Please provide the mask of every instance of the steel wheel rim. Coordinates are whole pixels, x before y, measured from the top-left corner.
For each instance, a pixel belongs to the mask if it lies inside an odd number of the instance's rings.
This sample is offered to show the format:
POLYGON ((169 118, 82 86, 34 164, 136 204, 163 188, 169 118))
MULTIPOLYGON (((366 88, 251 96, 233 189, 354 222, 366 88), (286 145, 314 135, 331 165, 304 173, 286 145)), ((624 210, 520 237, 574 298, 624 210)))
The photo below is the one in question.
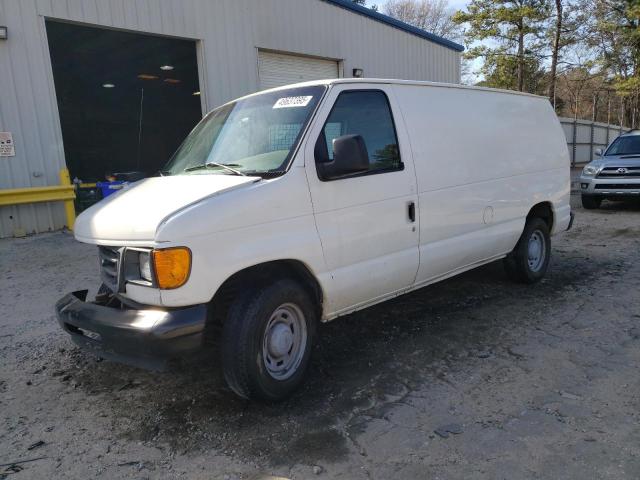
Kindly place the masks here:
POLYGON ((537 273, 542 267, 546 258, 546 241, 543 233, 539 230, 535 230, 531 235, 529 239, 527 251, 527 260, 530 270, 537 273))
POLYGON ((263 363, 270 376, 277 380, 285 380, 289 378, 296 372, 302 361, 306 350, 307 334, 306 319, 301 309, 293 303, 286 303, 278 307, 271 315, 264 332, 262 349, 263 363))

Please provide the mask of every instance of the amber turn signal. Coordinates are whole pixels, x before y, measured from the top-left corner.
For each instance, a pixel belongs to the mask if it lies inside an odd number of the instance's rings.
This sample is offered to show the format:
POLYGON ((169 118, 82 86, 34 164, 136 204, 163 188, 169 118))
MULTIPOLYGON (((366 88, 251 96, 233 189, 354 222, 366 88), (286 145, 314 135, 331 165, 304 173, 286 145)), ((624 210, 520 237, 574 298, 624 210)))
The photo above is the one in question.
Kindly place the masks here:
POLYGON ((158 286, 162 289, 175 289, 185 284, 189 277, 191 266, 191 251, 185 247, 172 248, 153 250, 152 254, 155 273, 158 286))

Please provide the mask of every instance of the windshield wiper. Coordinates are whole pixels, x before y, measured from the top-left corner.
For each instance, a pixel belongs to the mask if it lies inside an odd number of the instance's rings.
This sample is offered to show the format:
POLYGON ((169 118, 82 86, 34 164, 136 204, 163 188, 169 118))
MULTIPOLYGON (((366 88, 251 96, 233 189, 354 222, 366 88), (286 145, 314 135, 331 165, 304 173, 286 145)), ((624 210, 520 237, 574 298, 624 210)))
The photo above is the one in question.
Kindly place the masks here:
POLYGON ((244 176, 248 176, 242 172, 231 167, 231 165, 236 166, 241 166, 236 164, 223 164, 215 162, 207 162, 207 163, 186 168, 182 171, 187 172, 203 169, 219 167, 231 172, 237 175, 244 176))

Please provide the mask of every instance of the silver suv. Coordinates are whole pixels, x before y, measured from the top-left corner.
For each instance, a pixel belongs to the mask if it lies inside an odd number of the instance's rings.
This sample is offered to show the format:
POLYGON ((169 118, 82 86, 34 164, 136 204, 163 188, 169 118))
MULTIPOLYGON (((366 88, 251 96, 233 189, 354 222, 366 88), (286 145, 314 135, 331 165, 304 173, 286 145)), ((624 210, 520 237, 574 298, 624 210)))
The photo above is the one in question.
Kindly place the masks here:
POLYGON ((604 198, 640 198, 640 130, 634 130, 620 136, 613 141, 604 153, 599 148, 595 153, 601 156, 585 166, 580 177, 580 183, 583 207, 587 209, 597 209, 604 198))

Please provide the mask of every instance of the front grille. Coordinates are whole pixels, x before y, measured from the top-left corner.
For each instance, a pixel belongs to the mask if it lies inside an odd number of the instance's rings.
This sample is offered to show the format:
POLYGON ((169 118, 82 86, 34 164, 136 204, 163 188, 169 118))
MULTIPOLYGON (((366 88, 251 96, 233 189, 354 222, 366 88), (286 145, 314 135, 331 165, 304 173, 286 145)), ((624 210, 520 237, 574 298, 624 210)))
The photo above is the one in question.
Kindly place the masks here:
POLYGON ((596 184, 595 189, 600 190, 640 190, 640 183, 636 184, 596 184))
POLYGON ((638 167, 605 167, 597 176, 597 178, 640 178, 640 166, 638 167))
POLYGON ((102 282, 113 292, 118 292, 120 253, 120 249, 116 247, 99 246, 100 270, 102 282))

